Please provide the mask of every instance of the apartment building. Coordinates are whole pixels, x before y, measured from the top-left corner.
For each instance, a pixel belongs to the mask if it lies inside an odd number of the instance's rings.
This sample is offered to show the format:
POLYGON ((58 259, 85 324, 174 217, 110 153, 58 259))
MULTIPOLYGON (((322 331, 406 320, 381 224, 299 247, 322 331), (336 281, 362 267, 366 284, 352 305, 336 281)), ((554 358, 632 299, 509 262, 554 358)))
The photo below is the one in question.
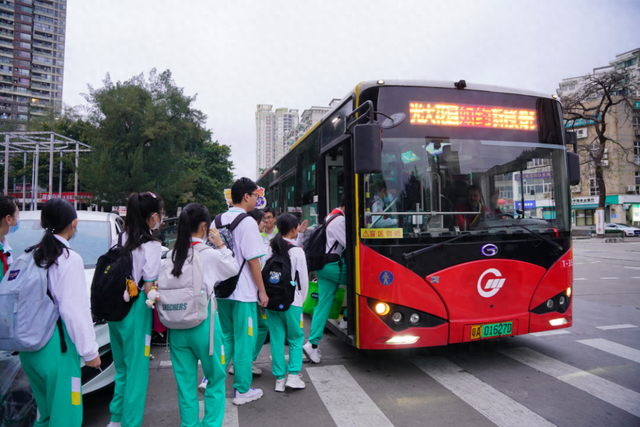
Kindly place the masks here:
MULTIPOLYGON (((606 222, 634 224, 640 224, 640 93, 635 93, 634 110, 630 113, 620 105, 615 107, 607 119, 607 136, 618 142, 620 146, 608 143, 603 164, 605 170, 604 178, 607 190, 605 213, 606 222)), ((596 182, 594 165, 587 160, 586 154, 582 160, 581 172, 582 176, 581 185, 572 187, 572 204, 574 225, 595 225, 594 216, 599 194, 596 182)), ((594 68, 593 75, 613 70, 623 70, 631 76, 640 77, 640 48, 617 55, 608 65, 594 68)), ((593 124, 583 120, 577 120, 566 125, 569 130, 576 132, 579 144, 586 145, 595 139, 595 132, 593 124)), ((581 89, 589 75, 563 79, 557 91, 560 97, 573 95, 581 89)), ((593 99, 590 103, 597 103, 598 99, 593 99)))
POLYGON ((62 105, 66 21, 66 0, 0 0, 0 123, 16 123, 16 128, 23 131, 26 127, 25 123, 32 116, 46 115, 49 107, 61 109, 62 105))

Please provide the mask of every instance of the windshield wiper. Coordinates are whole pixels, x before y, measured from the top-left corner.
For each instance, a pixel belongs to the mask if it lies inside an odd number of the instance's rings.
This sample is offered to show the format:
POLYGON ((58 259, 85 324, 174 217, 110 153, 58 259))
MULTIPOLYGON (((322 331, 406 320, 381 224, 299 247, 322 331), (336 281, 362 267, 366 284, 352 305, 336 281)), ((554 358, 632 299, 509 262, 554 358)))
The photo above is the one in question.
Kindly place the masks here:
POLYGON ((500 225, 488 227, 486 228, 502 228, 519 227, 525 230, 544 241, 550 244, 557 249, 561 251, 563 250, 563 246, 553 241, 545 236, 530 229, 520 224, 508 224, 506 225, 500 225))
POLYGON ((462 238, 473 234, 469 233, 465 233, 452 238, 445 241, 429 247, 420 249, 409 253, 403 253, 402 255, 405 260, 415 260, 416 256, 442 246, 446 244, 457 240, 462 238))

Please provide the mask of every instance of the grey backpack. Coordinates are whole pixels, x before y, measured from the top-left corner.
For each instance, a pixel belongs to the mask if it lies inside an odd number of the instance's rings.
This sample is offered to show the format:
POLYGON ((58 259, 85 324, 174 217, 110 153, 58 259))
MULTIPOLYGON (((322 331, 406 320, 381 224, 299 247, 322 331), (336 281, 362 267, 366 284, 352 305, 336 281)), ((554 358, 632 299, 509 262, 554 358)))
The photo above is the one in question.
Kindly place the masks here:
MULTIPOLYGON (((32 253, 25 253, 15 261, 0 283, 0 350, 26 352, 38 351, 48 343, 52 336, 57 322, 60 324, 60 331, 62 331, 59 312, 48 292, 48 283, 47 270, 36 265, 32 253)), ((61 342, 64 351, 66 346, 61 342)))

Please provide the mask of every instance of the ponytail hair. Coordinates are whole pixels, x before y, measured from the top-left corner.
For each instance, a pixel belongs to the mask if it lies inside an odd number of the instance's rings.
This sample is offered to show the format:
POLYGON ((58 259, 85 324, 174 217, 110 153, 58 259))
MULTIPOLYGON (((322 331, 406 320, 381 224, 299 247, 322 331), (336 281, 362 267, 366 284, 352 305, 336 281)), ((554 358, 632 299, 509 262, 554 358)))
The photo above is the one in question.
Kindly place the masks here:
POLYGON ((150 216, 157 212, 161 216, 164 209, 164 204, 161 198, 150 192, 143 193, 133 193, 129 196, 127 206, 127 214, 125 218, 125 228, 127 232, 127 240, 124 246, 125 250, 130 252, 141 246, 141 245, 150 241, 160 241, 154 238, 146 222, 150 216))
POLYGON ((175 277, 179 277, 182 273, 182 269, 189 253, 191 246, 191 234, 198 232, 198 228, 201 223, 205 221, 207 230, 210 228, 211 218, 209 211, 204 205, 197 203, 189 203, 182 211, 179 217, 177 231, 177 237, 172 254, 172 259, 174 266, 171 273, 175 277))
POLYGON ((63 232, 77 217, 76 211, 70 202, 59 198, 53 198, 44 203, 41 213, 41 225, 45 232, 41 241, 35 248, 33 257, 36 263, 39 267, 47 269, 57 262, 58 257, 66 250, 68 254, 68 248, 53 235, 63 232))
POLYGON ((299 224, 297 217, 289 213, 285 213, 278 216, 276 223, 278 230, 278 232, 270 242, 271 249, 274 254, 279 253, 288 253, 292 246, 284 240, 283 236, 287 234, 292 230, 297 228, 299 224))

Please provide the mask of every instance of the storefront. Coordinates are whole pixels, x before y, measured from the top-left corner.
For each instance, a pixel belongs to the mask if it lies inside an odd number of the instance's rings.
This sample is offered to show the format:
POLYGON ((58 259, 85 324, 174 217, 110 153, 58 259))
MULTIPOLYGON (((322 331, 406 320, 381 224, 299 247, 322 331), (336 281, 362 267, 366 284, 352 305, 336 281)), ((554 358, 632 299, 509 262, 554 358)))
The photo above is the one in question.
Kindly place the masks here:
MULTIPOLYGON (((640 195, 611 195, 606 197, 605 202, 605 223, 631 224, 640 224, 640 195)), ((577 226, 591 226, 595 225, 595 212, 598 206, 599 196, 591 196, 589 197, 578 197, 572 199, 572 225, 577 226)))

